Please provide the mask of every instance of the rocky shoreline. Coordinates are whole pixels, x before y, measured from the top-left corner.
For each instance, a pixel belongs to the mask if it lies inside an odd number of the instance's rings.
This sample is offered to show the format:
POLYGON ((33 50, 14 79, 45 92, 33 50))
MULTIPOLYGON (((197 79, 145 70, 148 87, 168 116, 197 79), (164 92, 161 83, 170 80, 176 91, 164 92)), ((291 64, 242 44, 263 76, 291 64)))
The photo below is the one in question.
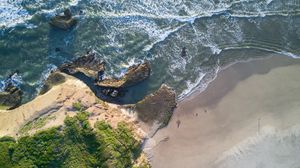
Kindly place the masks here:
MULTIPOLYGON (((63 125, 66 117, 76 115, 76 111, 84 110, 89 113, 88 120, 92 126, 98 121, 104 121, 113 127, 117 127, 120 122, 125 122, 133 131, 137 139, 143 141, 150 137, 152 137, 157 130, 167 125, 177 104, 175 91, 164 84, 156 91, 135 104, 123 105, 119 104, 120 100, 126 93, 128 88, 139 84, 149 78, 151 74, 151 64, 146 61, 142 63, 131 66, 123 76, 118 78, 105 78, 105 61, 101 60, 97 57, 96 53, 89 51, 84 55, 62 65, 50 73, 36 98, 26 104, 22 104, 22 97, 23 93, 20 87, 15 85, 12 77, 18 73, 14 73, 8 77, 3 88, 0 92, 0 137, 5 136, 20 137, 28 135, 32 135, 42 130, 63 125)), ((50 25, 64 30, 68 30, 77 23, 69 10, 65 10, 63 15, 56 16, 50 20, 50 25)))
MULTIPOLYGON (((133 122, 141 123, 144 126, 137 126, 137 130, 142 129, 150 135, 144 135, 143 138, 150 136, 160 128, 166 126, 176 106, 176 94, 171 88, 164 84, 155 92, 147 96, 142 100, 133 105, 125 105, 111 104, 105 101, 107 99, 101 99, 104 95, 112 100, 116 99, 126 93, 126 88, 131 86, 136 85, 145 80, 149 77, 151 72, 150 63, 147 62, 130 67, 125 75, 118 79, 103 79, 102 75, 105 73, 105 63, 97 58, 95 53, 90 52, 85 55, 75 59, 71 62, 64 64, 50 74, 40 91, 39 96, 27 104, 21 105, 22 91, 11 83, 9 79, 3 93, 0 94, 0 102, 2 107, 7 107, 2 109, 0 118, 10 121, 9 117, 14 115, 18 116, 23 115, 18 119, 13 119, 12 123, 17 123, 15 127, 11 127, 9 123, 1 122, 6 123, 1 126, 2 132, 0 135, 18 136, 21 129, 26 124, 46 115, 58 114, 54 117, 61 118, 59 124, 61 124, 66 115, 59 114, 61 108, 67 115, 72 109, 71 104, 78 102, 85 102, 81 99, 88 98, 86 109, 91 109, 91 116, 98 114, 97 109, 107 109, 108 106, 102 104, 100 105, 95 102, 96 100, 105 104, 109 104, 119 111, 118 115, 114 114, 113 116, 117 116, 123 114, 124 108, 127 114, 131 113, 135 116, 126 116, 134 120, 133 122), (76 78, 79 72, 94 82, 87 85, 82 81, 76 78), (73 94, 67 95, 62 94, 67 90, 73 94), (44 99, 47 103, 40 101, 40 99, 44 99), (68 106, 63 105, 67 100, 68 106), (58 88, 62 89, 59 94, 58 88), (83 97, 76 97, 77 94, 83 97), (30 105, 30 109, 25 108, 30 105), (69 86, 72 82, 73 85, 69 86)), ((113 119, 108 115, 104 115, 107 117, 97 118, 95 120, 103 119, 108 120, 113 119)))
MULTIPOLYGON (((125 75, 118 79, 103 79, 103 75, 105 72, 105 63, 97 58, 95 53, 90 52, 83 56, 75 59, 71 62, 63 64, 56 70, 52 72, 44 83, 44 85, 40 91, 39 96, 31 102, 21 106, 22 91, 11 83, 9 83, 9 77, 3 93, 2 91, 0 94, 0 105, 8 108, 2 108, 2 113, 8 113, 17 111, 21 111, 26 115, 26 110, 21 110, 25 106, 34 102, 41 97, 46 97, 47 95, 52 93, 52 89, 56 87, 63 87, 70 81, 71 75, 74 83, 80 82, 88 89, 88 93, 93 95, 94 99, 105 102, 106 98, 102 100, 103 96, 110 98, 109 100, 118 99, 122 94, 126 94, 126 88, 131 86, 136 85, 145 80, 149 77, 151 72, 150 63, 147 62, 131 66, 125 75), (78 73, 81 73, 94 82, 86 86, 80 79, 76 79, 78 73)), ((135 112, 137 121, 141 122, 148 127, 154 129, 154 133, 158 128, 166 126, 176 106, 176 94, 171 88, 164 84, 155 92, 147 96, 142 100, 132 105, 119 105, 120 108, 131 109, 129 110, 135 112)), ((81 88, 74 88, 74 94, 78 92, 80 93, 81 88)), ((28 117, 32 119, 22 121, 22 125, 35 118, 28 117)), ((35 114, 40 113, 38 109, 33 109, 35 114)), ((76 101, 82 101, 74 99, 72 103, 76 103, 76 101)), ((60 104, 55 100, 52 104, 60 104)), ((48 112, 41 112, 44 114, 48 114, 48 112)), ((49 108, 48 106, 43 108, 49 108)), ((40 110, 44 111, 44 109, 40 110)))
POLYGON ((0 92, 0 110, 9 110, 18 107, 20 104, 21 106, 23 92, 22 91, 22 90, 15 85, 14 82, 13 78, 19 74, 16 72, 14 72, 14 73, 8 76, 4 83, 4 88, 2 92, 0 92))
MULTIPOLYGON (((120 122, 125 122, 127 126, 131 129, 138 140, 145 141, 148 137, 152 137, 155 131, 166 124, 170 118, 174 108, 176 107, 176 99, 175 92, 170 88, 164 85, 157 91, 136 104, 132 105, 121 105, 109 103, 99 99, 87 85, 75 77, 56 71, 51 74, 45 84, 44 89, 42 89, 41 94, 33 100, 14 109, 10 110, 0 110, 0 137, 4 136, 21 137, 28 135, 32 135, 43 130, 63 125, 64 121, 67 116, 75 116, 78 109, 83 110, 89 113, 88 120, 92 126, 98 121, 104 121, 113 127, 117 127, 120 122), (159 128, 152 123, 159 123, 159 128)), ((141 162, 145 162, 146 157, 143 153, 141 157, 141 162)))

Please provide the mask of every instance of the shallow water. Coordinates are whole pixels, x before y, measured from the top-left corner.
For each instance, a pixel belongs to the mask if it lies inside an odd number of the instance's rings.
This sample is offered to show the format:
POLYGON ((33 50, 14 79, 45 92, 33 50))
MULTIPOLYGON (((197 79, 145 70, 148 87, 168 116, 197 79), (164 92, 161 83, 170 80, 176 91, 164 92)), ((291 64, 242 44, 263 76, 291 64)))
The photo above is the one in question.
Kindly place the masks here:
POLYGON ((217 168, 230 168, 234 167, 245 168, 254 168, 252 167, 261 168, 283 168, 287 167, 291 168, 295 168, 299 167, 300 163, 298 158, 300 145, 299 140, 299 127, 294 127, 284 131, 279 131, 271 127, 266 127, 261 131, 263 132, 257 135, 258 136, 251 137, 247 139, 230 150, 226 152, 222 158, 218 162, 217 168))
POLYGON ((68 1, 52 0, 0 0, 0 79, 4 80, 7 75, 16 70, 21 71, 22 81, 22 88, 25 92, 25 102, 34 97, 50 69, 76 57, 83 55, 87 50, 92 49, 96 51, 99 57, 107 62, 108 68, 107 76, 120 76, 130 65, 146 60, 150 60, 153 70, 150 79, 130 90, 126 98, 131 102, 139 100, 146 94, 155 90, 163 83, 167 83, 176 89, 179 100, 197 88, 203 89, 209 81, 213 79, 221 66, 235 61, 249 59, 255 57, 265 57, 273 53, 280 53, 287 56, 300 57, 300 0, 206 0, 202 1, 194 0, 166 0, 162 1, 156 0, 128 0, 120 1, 98 0, 72 0, 68 1), (74 29, 66 32, 51 28, 48 24, 49 18, 69 6, 80 22, 74 29), (183 47, 187 48, 186 58, 181 56, 183 47), (54 52, 57 47, 61 48, 61 52, 54 52), (81 9, 84 15, 77 15, 81 9))

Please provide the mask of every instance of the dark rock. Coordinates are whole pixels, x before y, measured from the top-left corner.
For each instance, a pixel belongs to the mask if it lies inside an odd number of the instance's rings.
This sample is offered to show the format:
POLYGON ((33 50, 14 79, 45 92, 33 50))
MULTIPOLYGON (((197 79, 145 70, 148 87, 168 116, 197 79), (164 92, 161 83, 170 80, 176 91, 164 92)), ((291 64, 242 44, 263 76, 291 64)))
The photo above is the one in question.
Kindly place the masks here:
POLYGON ((117 97, 119 94, 120 93, 116 90, 112 90, 114 91, 109 95, 112 97, 117 97))
POLYGON ((160 89, 153 93, 145 97, 142 101, 138 102, 135 106, 135 109, 138 115, 138 118, 142 121, 150 125, 151 125, 155 122, 157 122, 160 126, 161 127, 167 125, 173 113, 173 111, 176 107, 177 103, 176 102, 176 95, 175 91, 171 89, 171 88, 164 84, 160 87, 160 89))
POLYGON ((56 71, 54 72, 52 72, 46 80, 39 94, 41 95, 46 93, 48 91, 54 86, 65 82, 66 80, 65 76, 62 74, 56 71))
POLYGON ((103 77, 104 72, 105 68, 105 62, 102 61, 97 58, 95 53, 91 53, 91 52, 86 55, 81 57, 80 57, 69 63, 66 63, 59 67, 59 70, 63 71, 61 72, 66 72, 72 75, 78 72, 80 72, 87 76, 88 77, 98 80, 103 77), (98 75, 101 74, 101 76, 98 75))
POLYGON ((77 20, 76 19, 72 17, 71 11, 68 9, 67 8, 64 12, 64 15, 58 15, 52 18, 49 23, 53 26, 61 29, 65 30, 69 29, 76 24, 77 24, 77 20))
POLYGON ((71 18, 72 17, 72 13, 71 13, 70 9, 66 9, 65 11, 64 9, 64 16, 67 18, 71 18))
POLYGON ((15 86, 14 85, 11 78, 12 78, 13 75, 11 75, 7 78, 6 82, 5 87, 3 92, 0 92, 0 109, 5 110, 9 110, 18 107, 20 104, 21 106, 23 92, 17 87, 15 86))
POLYGON ((129 87, 135 85, 140 82, 141 82, 149 77, 151 69, 150 68, 150 64, 147 62, 144 63, 136 65, 134 65, 130 67, 125 75, 119 79, 105 79, 101 81, 97 82, 97 85, 101 87, 116 88, 122 88, 129 87))
POLYGON ((60 52, 61 50, 61 49, 57 47, 58 48, 55 48, 56 53, 57 52, 60 52))
POLYGON ((103 94, 107 96, 109 96, 111 92, 111 89, 105 89, 101 90, 102 93, 103 94))
POLYGON ((102 94, 109 97, 114 98, 120 97, 122 94, 120 93, 122 92, 116 89, 110 88, 103 88, 101 91, 102 94))
POLYGON ((186 47, 183 47, 181 53, 181 57, 185 58, 187 55, 186 47))
POLYGON ((101 81, 103 80, 104 76, 104 71, 99 71, 98 74, 98 80, 101 81))

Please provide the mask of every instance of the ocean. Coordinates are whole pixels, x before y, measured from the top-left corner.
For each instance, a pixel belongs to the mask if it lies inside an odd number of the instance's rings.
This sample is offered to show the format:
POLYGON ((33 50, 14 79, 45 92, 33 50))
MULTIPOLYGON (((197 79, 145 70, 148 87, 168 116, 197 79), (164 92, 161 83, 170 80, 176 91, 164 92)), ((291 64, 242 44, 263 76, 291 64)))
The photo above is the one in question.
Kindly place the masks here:
POLYGON ((296 58, 300 57, 300 0, 294 0, 145 0, 49 0, 0 0, 0 90, 2 81, 11 73, 17 70, 21 72, 15 80, 24 92, 24 102, 33 99, 38 93, 49 72, 65 62, 83 55, 89 50, 94 50, 100 58, 107 62, 106 77, 120 77, 129 66, 147 60, 151 63, 152 69, 151 77, 146 81, 130 89, 126 95, 129 102, 136 102, 148 94, 159 88, 163 82, 176 89, 179 101, 196 90, 203 90, 210 81, 214 79, 221 67, 235 62, 266 57, 275 53, 296 58), (79 19, 79 23, 72 29, 68 31, 63 31, 52 28, 48 23, 50 18, 56 14, 61 12, 66 8, 70 8, 75 17, 79 19), (60 48, 59 53, 54 49, 60 48))

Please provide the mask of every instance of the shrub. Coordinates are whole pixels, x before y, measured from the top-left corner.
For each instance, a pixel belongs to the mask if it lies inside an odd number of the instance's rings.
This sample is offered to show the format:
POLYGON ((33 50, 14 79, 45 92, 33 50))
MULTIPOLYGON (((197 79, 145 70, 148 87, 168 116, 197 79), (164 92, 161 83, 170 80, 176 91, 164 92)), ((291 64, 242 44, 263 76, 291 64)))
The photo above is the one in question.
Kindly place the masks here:
POLYGON ((11 137, 4 137, 0 138, 0 162, 1 168, 22 167, 57 167, 81 167, 126 168, 132 167, 133 160, 135 160, 140 153, 140 149, 141 143, 135 139, 130 129, 128 129, 124 123, 119 124, 118 128, 114 129, 109 125, 102 121, 95 123, 95 130, 89 125, 87 112, 79 112, 75 117, 66 117, 63 129, 53 128, 43 131, 37 133, 32 136, 25 136, 20 138, 16 141, 11 137))

